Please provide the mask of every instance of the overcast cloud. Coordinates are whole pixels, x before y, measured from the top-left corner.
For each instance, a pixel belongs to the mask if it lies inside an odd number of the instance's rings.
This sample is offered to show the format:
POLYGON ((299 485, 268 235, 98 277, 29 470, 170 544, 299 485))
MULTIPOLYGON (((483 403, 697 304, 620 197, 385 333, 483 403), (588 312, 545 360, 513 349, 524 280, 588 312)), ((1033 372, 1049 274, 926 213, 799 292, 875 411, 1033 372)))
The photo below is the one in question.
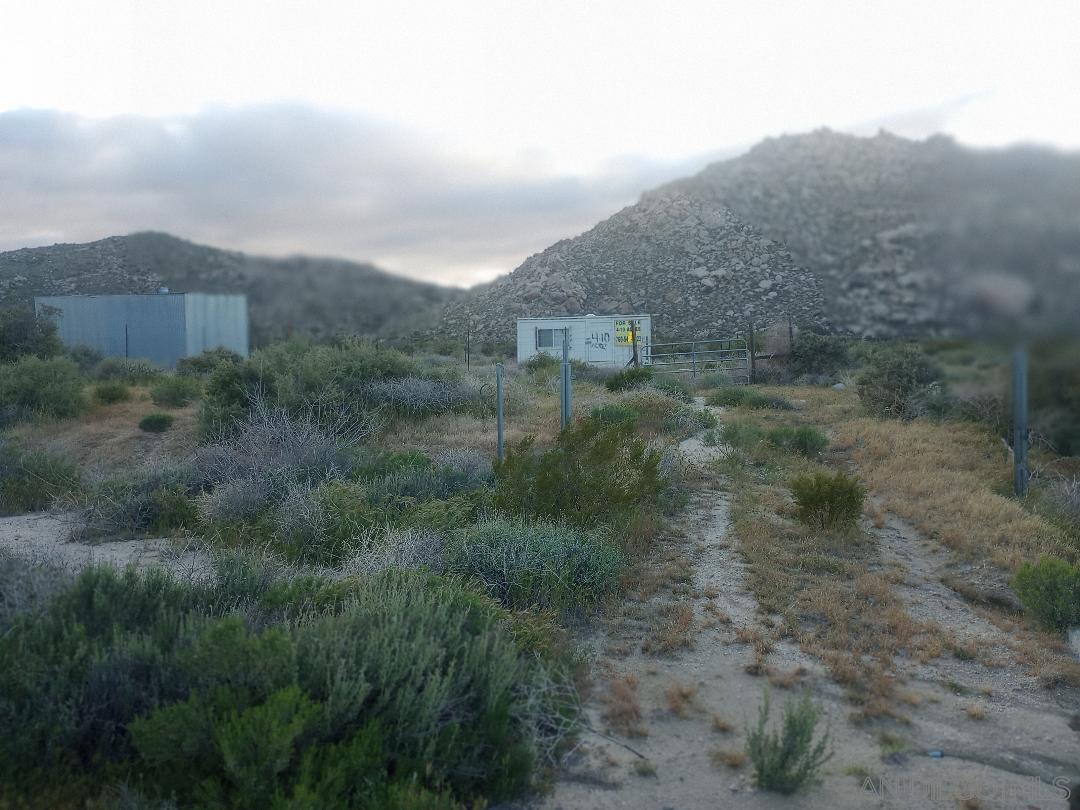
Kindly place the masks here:
POLYGON ((531 171, 526 160, 508 168, 479 163, 446 153, 438 144, 373 121, 298 105, 275 104, 210 110, 196 115, 169 118, 119 117, 92 119, 50 111, 14 111, 0 114, 0 249, 93 239, 145 229, 161 230, 211 245, 273 255, 303 252, 371 261, 391 271, 451 284, 472 284, 510 270, 531 253, 582 230, 635 200, 642 190, 702 167, 712 155, 668 164, 629 157, 611 161, 588 177, 531 171))

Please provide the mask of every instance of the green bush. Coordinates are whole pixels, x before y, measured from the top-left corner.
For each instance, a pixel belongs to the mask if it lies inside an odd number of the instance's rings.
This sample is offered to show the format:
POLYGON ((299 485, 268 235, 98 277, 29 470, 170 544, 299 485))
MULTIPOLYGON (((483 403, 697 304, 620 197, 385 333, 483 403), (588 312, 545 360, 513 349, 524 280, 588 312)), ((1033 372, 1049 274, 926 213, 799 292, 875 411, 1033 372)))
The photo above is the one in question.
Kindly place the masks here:
POLYGON ((520 520, 492 519, 456 533, 446 553, 449 570, 475 578, 489 594, 508 607, 517 609, 538 608, 567 616, 579 613, 595 603, 602 597, 615 591, 624 560, 620 551, 599 531, 578 529, 568 525, 541 521, 529 523, 520 520))
POLYGON ((795 427, 783 426, 769 430, 766 434, 767 441, 772 445, 780 449, 810 458, 820 455, 828 445, 828 440, 824 433, 810 426, 803 426, 795 427))
POLYGON ((108 380, 120 380, 129 384, 144 384, 155 380, 163 374, 162 370, 148 360, 139 358, 106 357, 94 368, 94 375, 97 379, 108 380))
POLYGON ((194 498, 202 490, 202 482, 195 468, 185 465, 155 467, 99 481, 85 487, 78 500, 78 505, 84 519, 82 533, 86 538, 109 537, 114 538, 145 534, 165 534, 180 529, 194 529, 198 523, 198 514, 194 498))
POLYGON ((522 366, 525 371, 531 374, 544 374, 555 373, 561 365, 561 359, 551 354, 541 352, 528 359, 522 366))
POLYGON ((743 449, 749 449, 757 445, 764 440, 764 434, 762 430, 752 423, 744 421, 723 422, 720 428, 722 441, 732 447, 743 449))
POLYGON ((1036 564, 1024 563, 1018 570, 1011 583, 1026 611, 1040 623, 1049 629, 1061 631, 1080 625, 1080 564, 1072 565, 1063 560, 1053 557, 1042 557, 1036 564))
POLYGON ((625 368, 605 379, 604 384, 609 391, 616 392, 625 390, 646 384, 653 379, 652 369, 646 366, 625 368))
POLYGON ((34 356, 40 359, 48 359, 63 353, 63 346, 57 334, 57 329, 54 320, 46 315, 38 317, 30 306, 0 306, 0 363, 11 363, 25 356, 34 356))
POLYGON ((590 414, 590 419, 603 424, 613 424, 628 423, 633 424, 637 420, 639 415, 637 411, 631 407, 620 403, 609 403, 594 407, 590 414))
POLYGON ((92 347, 82 344, 78 344, 67 349, 65 355, 78 367, 81 374, 88 377, 92 376, 95 369, 104 358, 103 353, 92 347))
POLYGON ((93 389, 93 396, 96 401, 102 404, 115 404, 120 402, 129 401, 131 398, 131 391, 127 384, 120 381, 106 381, 95 385, 93 389))
POLYGON ((197 378, 189 376, 171 375, 163 378, 151 388, 151 398, 155 405, 162 407, 183 407, 198 398, 202 392, 202 387, 197 378))
POLYGON ((878 349, 871 354, 857 381, 857 391, 860 399, 870 412, 881 417, 908 418, 915 416, 913 399, 939 376, 939 370, 917 345, 901 344, 891 347, 878 349))
POLYGON ((245 360, 237 353, 222 347, 217 348, 205 350, 198 355, 178 359, 176 366, 176 373, 180 375, 201 378, 208 378, 220 365, 239 365, 245 360))
POLYGON ((673 375, 654 375, 650 381, 650 385, 675 399, 688 404, 692 402, 693 398, 685 383, 673 375))
POLYGON ((75 465, 65 460, 43 452, 24 453, 11 445, 0 441, 0 516, 39 511, 48 508, 57 497, 73 494, 79 490, 81 485, 79 473, 75 465))
POLYGON ((174 417, 170 414, 159 412, 154 412, 142 418, 139 423, 139 428, 145 432, 158 433, 164 432, 170 428, 174 422, 174 417))
POLYGON ((848 339, 836 336, 819 335, 808 331, 800 331, 796 337, 792 346, 790 361, 791 370, 794 375, 830 376, 847 367, 851 362, 848 351, 848 339))
POLYGON ((744 407, 750 409, 765 409, 792 410, 793 406, 788 400, 780 396, 768 395, 746 386, 733 386, 717 390, 707 398, 707 404, 712 406, 731 407, 744 407))
POLYGON ((799 519, 809 526, 820 529, 846 529, 854 526, 862 513, 865 489, 857 479, 838 472, 833 475, 818 472, 793 478, 790 486, 797 505, 799 519))
POLYGON ((294 576, 241 557, 217 558, 212 578, 182 582, 163 572, 90 567, 53 593, 39 609, 18 614, 0 637, 0 778, 8 796, 30 802, 49 784, 71 784, 71 800, 85 801, 88 789, 104 790, 118 774, 133 781, 147 801, 171 797, 184 807, 453 807, 455 801, 500 800, 521 792, 573 724, 575 700, 568 678, 519 642, 517 626, 505 610, 455 579, 397 573, 335 582, 311 575, 294 576))
POLYGON ((75 365, 66 358, 41 359, 33 355, 26 355, 14 363, 0 366, 0 414, 7 411, 11 420, 25 420, 37 417, 54 418, 69 418, 77 415, 86 407, 86 398, 83 391, 83 381, 75 365))
MULTIPOLYGON (((407 406, 417 398, 408 390, 388 389, 373 384, 406 378, 452 382, 450 371, 426 368, 399 352, 358 341, 349 341, 336 345, 316 345, 300 341, 285 341, 258 351, 241 364, 219 364, 207 381, 200 417, 203 434, 210 438, 218 438, 236 429, 257 398, 269 409, 284 411, 295 418, 317 413, 326 426, 361 425, 370 423, 371 399, 407 406)), ((450 385, 436 392, 435 402, 449 402, 452 408, 462 404, 462 391, 450 385)))
POLYGON ((806 694, 798 701, 791 699, 785 702, 779 729, 769 730, 770 699, 767 690, 763 698, 756 727, 747 729, 747 753, 754 767, 757 784, 763 789, 789 795, 808 785, 819 781, 822 767, 832 756, 829 746, 829 735, 827 731, 815 741, 815 734, 821 713, 806 694))
POLYGON ((635 513, 654 509, 665 486, 659 470, 660 454, 633 433, 633 427, 626 423, 608 425, 587 418, 569 425, 560 433, 555 447, 542 453, 533 452, 531 436, 507 450, 505 460, 495 463, 497 506, 530 519, 549 519, 589 527, 604 523, 618 526, 631 520, 635 513))

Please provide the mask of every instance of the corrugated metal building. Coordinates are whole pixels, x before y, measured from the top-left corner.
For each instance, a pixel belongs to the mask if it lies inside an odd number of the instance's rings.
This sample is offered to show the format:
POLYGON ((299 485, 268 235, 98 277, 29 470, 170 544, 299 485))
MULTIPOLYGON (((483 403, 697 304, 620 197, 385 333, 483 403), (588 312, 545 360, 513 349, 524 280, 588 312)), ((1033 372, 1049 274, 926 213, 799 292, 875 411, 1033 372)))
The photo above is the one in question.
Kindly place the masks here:
POLYGON ((172 368, 180 358, 196 355, 207 349, 223 347, 247 357, 249 349, 249 327, 246 295, 164 292, 156 294, 45 296, 35 297, 35 310, 40 315, 50 315, 56 318, 59 336, 66 346, 85 345, 97 349, 107 356, 145 358, 164 368, 172 368))

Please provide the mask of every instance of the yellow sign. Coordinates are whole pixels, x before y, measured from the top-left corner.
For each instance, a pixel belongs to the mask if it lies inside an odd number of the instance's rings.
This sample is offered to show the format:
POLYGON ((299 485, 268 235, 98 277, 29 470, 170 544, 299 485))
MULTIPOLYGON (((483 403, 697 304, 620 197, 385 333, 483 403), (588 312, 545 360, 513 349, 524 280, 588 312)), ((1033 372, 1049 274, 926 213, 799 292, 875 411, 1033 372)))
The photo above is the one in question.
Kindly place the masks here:
POLYGON ((615 320, 615 345, 628 346, 634 344, 634 329, 635 323, 630 320, 615 320))

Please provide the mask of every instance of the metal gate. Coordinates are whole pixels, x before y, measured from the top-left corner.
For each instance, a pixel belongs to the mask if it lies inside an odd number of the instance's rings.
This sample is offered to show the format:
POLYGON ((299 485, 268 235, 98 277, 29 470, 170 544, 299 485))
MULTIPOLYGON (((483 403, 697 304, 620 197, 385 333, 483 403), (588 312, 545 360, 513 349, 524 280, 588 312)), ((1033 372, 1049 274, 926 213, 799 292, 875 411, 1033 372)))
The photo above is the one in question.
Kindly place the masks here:
POLYGON ((687 373, 694 377, 700 374, 719 372, 727 374, 735 384, 749 384, 751 373, 750 351, 746 338, 737 338, 646 344, 643 354, 643 363, 653 368, 655 373, 687 373))

